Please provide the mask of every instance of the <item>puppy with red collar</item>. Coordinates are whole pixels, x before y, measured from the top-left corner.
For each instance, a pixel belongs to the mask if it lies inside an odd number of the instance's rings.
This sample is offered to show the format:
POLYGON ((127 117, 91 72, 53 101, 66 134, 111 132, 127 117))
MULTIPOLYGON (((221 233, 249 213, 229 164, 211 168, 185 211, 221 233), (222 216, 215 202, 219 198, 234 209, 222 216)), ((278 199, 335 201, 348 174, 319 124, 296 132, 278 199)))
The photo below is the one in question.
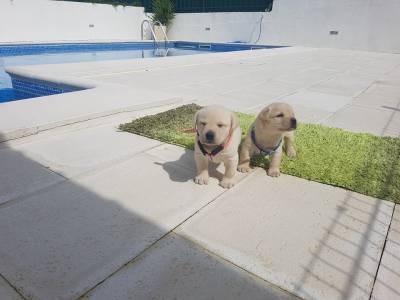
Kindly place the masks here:
POLYGON ((207 106, 197 112, 194 119, 197 134, 195 140, 195 149, 194 154, 197 170, 197 174, 194 179, 195 183, 202 185, 208 184, 209 176, 209 162, 219 163, 223 163, 225 168, 225 173, 219 184, 225 188, 230 188, 234 186, 236 182, 235 177, 238 164, 238 149, 241 139, 241 131, 237 117, 234 113, 221 106, 207 106))

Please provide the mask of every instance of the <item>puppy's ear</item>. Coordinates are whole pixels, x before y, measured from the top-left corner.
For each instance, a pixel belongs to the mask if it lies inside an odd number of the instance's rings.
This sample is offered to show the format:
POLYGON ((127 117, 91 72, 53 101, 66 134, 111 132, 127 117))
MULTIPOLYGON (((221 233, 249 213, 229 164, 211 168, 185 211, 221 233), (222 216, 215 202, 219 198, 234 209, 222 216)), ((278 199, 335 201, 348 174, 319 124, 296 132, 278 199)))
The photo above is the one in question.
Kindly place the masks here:
POLYGON ((194 116, 193 120, 194 128, 197 129, 198 116, 200 111, 197 111, 194 116))
POLYGON ((232 112, 231 115, 231 132, 233 132, 239 125, 239 120, 236 114, 232 112))
POLYGON ((270 113, 271 110, 270 107, 267 107, 265 108, 260 112, 258 116, 260 120, 265 121, 263 122, 267 122, 269 121, 270 113))

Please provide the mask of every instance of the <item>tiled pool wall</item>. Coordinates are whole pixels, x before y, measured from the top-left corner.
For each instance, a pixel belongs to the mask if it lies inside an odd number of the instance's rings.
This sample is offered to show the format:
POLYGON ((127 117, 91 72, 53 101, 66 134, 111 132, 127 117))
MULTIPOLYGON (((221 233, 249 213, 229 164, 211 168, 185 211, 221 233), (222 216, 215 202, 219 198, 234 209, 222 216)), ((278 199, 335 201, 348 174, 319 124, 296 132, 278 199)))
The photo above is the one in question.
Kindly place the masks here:
POLYGON ((154 49, 154 42, 114 42, 112 43, 54 43, 32 44, 20 44, 0 45, 0 56, 8 56, 29 55, 45 53, 47 54, 58 53, 84 52, 93 51, 105 51, 120 50, 143 49, 154 49))
POLYGON ((281 46, 259 45, 254 44, 232 43, 212 43, 196 42, 178 41, 174 41, 173 44, 175 48, 182 49, 186 49, 206 51, 208 50, 212 52, 226 52, 237 51, 250 50, 267 49, 287 47, 288 46, 281 46))
POLYGON ((14 97, 17 99, 23 99, 32 98, 51 95, 71 92, 84 90, 85 88, 69 85, 57 83, 24 77, 10 74, 14 91, 14 97))

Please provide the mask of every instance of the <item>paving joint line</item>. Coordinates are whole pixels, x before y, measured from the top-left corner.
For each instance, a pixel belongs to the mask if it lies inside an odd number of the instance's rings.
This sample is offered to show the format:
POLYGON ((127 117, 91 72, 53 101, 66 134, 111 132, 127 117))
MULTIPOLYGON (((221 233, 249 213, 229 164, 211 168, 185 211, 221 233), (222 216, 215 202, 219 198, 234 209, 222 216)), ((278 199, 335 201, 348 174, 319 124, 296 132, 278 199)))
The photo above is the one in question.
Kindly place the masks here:
POLYGON ((163 142, 156 140, 160 143, 158 144, 150 147, 131 154, 126 155, 107 162, 91 169, 70 177, 66 177, 69 181, 82 179, 90 176, 95 175, 103 171, 122 164, 132 159, 133 159, 142 154, 148 155, 146 152, 158 147, 164 144, 163 142))
POLYGON ((162 143, 161 141, 159 144, 132 154, 127 155, 121 158, 113 160, 102 165, 94 168, 85 172, 78 174, 74 176, 68 177, 62 174, 55 170, 50 166, 45 166, 42 162, 36 161, 35 162, 45 169, 61 177, 60 181, 55 182, 49 185, 42 187, 38 189, 16 197, 12 198, 5 202, 0 204, 0 209, 14 205, 20 203, 24 201, 30 197, 46 191, 55 186, 68 182, 72 182, 75 180, 91 176, 102 171, 123 163, 141 154, 145 154, 147 155, 146 151, 156 148, 166 143, 162 143))
POLYGON ((228 263, 237 267, 247 273, 255 277, 260 279, 265 282, 282 291, 291 295, 299 299, 304 299, 299 296, 292 293, 273 283, 272 283, 256 274, 248 270, 220 255, 206 248, 193 239, 187 236, 182 235, 176 232, 175 230, 182 225, 192 218, 201 211, 210 205, 214 203, 220 198, 230 192, 233 192, 233 189, 237 188, 238 185, 242 185, 252 177, 256 176, 258 170, 263 169, 258 167, 257 167, 249 174, 244 178, 236 185, 231 189, 225 191, 213 199, 213 200, 206 204, 178 225, 172 230, 173 233, 183 238, 188 240, 207 252, 219 258, 228 263))
POLYGON ((189 241, 193 243, 198 247, 202 249, 212 255, 215 256, 231 265, 232 265, 240 269, 246 273, 259 279, 277 289, 281 291, 299 299, 305 300, 305 298, 303 298, 275 284, 256 274, 233 262, 222 256, 206 248, 200 244, 199 245, 196 241, 185 236, 180 235, 179 233, 174 233, 179 236, 189 240, 189 241))
MULTIPOLYGON (((159 238, 157 239, 131 259, 109 275, 105 278, 86 291, 85 291, 79 296, 75 299, 83 299, 88 294, 114 275, 120 271, 129 264, 133 263, 143 256, 143 255, 160 241, 172 233, 176 234, 174 231, 180 226, 210 204, 216 201, 229 190, 224 189, 224 190, 198 209, 193 213, 175 226, 169 230, 159 238)), ((241 180, 238 184, 242 182, 255 172, 253 172, 241 180)))
POLYGON ((42 192, 45 192, 51 188, 62 184, 71 180, 67 179, 59 179, 61 180, 56 182, 40 188, 36 190, 28 192, 28 193, 12 198, 4 203, 0 203, 0 210, 17 204, 27 200, 29 197, 34 196, 42 192))
MULTIPOLYGON (((301 92, 305 92, 311 88, 317 85, 331 80, 347 72, 348 70, 339 72, 333 74, 327 78, 311 83, 303 87, 298 88, 296 89, 292 92, 284 93, 280 95, 278 95, 273 99, 277 101, 285 97, 291 96, 297 93, 301 92)), ((262 105, 256 105, 246 110, 247 111, 260 107, 260 109, 262 105)), ((290 84, 290 82, 282 80, 276 79, 276 81, 290 84)), ((337 112, 334 112, 327 117, 329 117, 336 113, 337 112)), ((319 124, 322 120, 323 122, 323 119, 319 121, 319 124)), ((326 94, 330 95, 331 94, 325 93, 326 94)), ((312 67, 310 70, 313 69, 312 67)), ((309 91, 312 92, 314 91, 309 91)))
POLYGON ((125 113, 134 112, 138 112, 153 109, 160 108, 166 106, 182 103, 182 97, 178 97, 174 96, 173 98, 169 98, 166 100, 158 100, 154 102, 149 103, 143 108, 135 109, 137 108, 131 109, 123 108, 117 111, 107 111, 103 114, 99 116, 95 116, 93 117, 89 115, 83 118, 86 119, 73 121, 69 122, 68 119, 65 124, 59 125, 55 124, 55 126, 48 128, 40 129, 40 125, 38 126, 33 126, 34 130, 27 134, 13 138, 8 139, 0 141, 0 147, 3 143, 7 143, 9 141, 19 140, 31 136, 33 136, 56 129, 62 128, 68 126, 75 125, 95 120, 110 117, 121 114, 125 113), (171 101, 166 103, 159 103, 165 101, 171 101))
POLYGON ((23 299, 29 299, 27 298, 20 292, 19 291, 6 277, 1 274, 0 275, 0 279, 3 279, 12 289, 13 290, 23 299))
POLYGON ((394 214, 397 204, 394 204, 393 207, 391 218, 385 238, 384 244, 382 248, 382 252, 381 253, 376 271, 373 282, 371 291, 369 296, 369 300, 371 300, 374 290, 378 275, 381 265, 382 260, 385 250, 388 238, 388 237, 391 227, 394 215, 394 214))

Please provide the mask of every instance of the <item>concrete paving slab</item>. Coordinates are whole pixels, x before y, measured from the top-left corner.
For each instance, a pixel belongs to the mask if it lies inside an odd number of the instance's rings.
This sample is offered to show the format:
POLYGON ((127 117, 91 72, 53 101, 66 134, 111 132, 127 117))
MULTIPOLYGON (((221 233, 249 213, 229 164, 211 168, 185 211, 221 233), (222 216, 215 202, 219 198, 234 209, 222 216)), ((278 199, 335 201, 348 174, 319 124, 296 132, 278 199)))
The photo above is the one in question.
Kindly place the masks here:
POLYGON ((397 86, 388 85, 380 84, 374 84, 363 93, 354 99, 353 103, 358 105, 374 107, 375 108, 385 108, 389 107, 394 108, 400 108, 400 84, 397 86))
POLYGON ((96 80, 101 83, 106 83, 119 84, 130 87, 136 89, 136 88, 141 89, 140 88, 148 90, 155 87, 154 82, 157 82, 158 89, 167 87, 171 86, 175 86, 180 83, 180 77, 171 77, 164 78, 160 75, 158 71, 144 71, 142 72, 130 72, 119 74, 115 74, 105 75, 101 77, 96 77, 96 80))
POLYGON ((351 99, 350 97, 347 97, 336 95, 321 93, 312 92, 308 91, 301 91, 281 98, 280 101, 289 103, 293 105, 299 104, 304 107, 313 109, 322 110, 328 112, 335 112, 343 107, 349 103, 350 103, 351 99))
POLYGON ((221 105, 226 107, 234 111, 242 112, 246 112, 252 108, 262 105, 274 102, 275 97, 268 98, 264 96, 260 97, 259 95, 254 97, 249 95, 246 100, 240 95, 236 95, 236 92, 225 94, 216 94, 212 96, 209 96, 196 99, 195 102, 202 106, 209 105, 221 105))
POLYGON ((164 105, 180 102, 182 100, 161 92, 141 90, 130 90, 129 88, 118 86, 111 88, 108 86, 103 86, 92 89, 69 93, 41 97, 34 100, 6 102, 7 103, 0 103, 0 131, 2 134, 0 141, 13 139, 37 133, 37 132, 65 125, 88 120, 121 112, 139 110, 164 105))
POLYGON ((324 125, 340 128, 355 132, 360 132, 369 133, 380 136, 384 136, 384 135, 396 137, 400 136, 400 112, 392 109, 379 109, 355 105, 351 105, 334 114, 323 122, 324 125))
POLYGON ((146 151, 146 154, 152 156, 156 159, 164 162, 168 162, 171 164, 175 164, 185 168, 192 171, 196 169, 196 167, 194 159, 194 155, 193 151, 178 146, 167 144, 163 144, 159 146, 146 151))
POLYGON ((299 299, 287 293, 227 262, 185 239, 174 234, 170 234, 157 243, 142 256, 112 276, 84 298, 93 300, 124 299, 222 299, 236 300, 241 299, 278 299, 299 299))
POLYGON ((235 264, 286 290, 308 299, 368 299, 371 291, 392 213, 393 204, 337 188, 288 176, 282 176, 276 180, 267 176, 264 170, 258 169, 233 191, 229 191, 178 228, 176 232, 235 264))
POLYGON ((290 94, 299 89, 303 84, 275 81, 277 80, 267 81, 262 76, 257 80, 263 82, 258 84, 256 79, 251 76, 244 79, 236 77, 224 78, 218 82, 197 84, 186 85, 175 88, 170 88, 164 91, 169 92, 173 90, 181 96, 193 97, 199 105, 210 105, 217 104, 225 106, 237 111, 247 112, 253 108, 262 105, 266 105, 273 102, 279 101, 279 97, 290 94), (248 85, 244 80, 249 80, 248 85))
POLYGON ((116 129, 120 124, 130 122, 135 119, 150 115, 152 115, 172 109, 182 105, 182 103, 175 104, 162 106, 136 111, 125 112, 108 116, 97 118, 82 122, 74 123, 67 126, 63 126, 40 132, 34 135, 27 136, 20 139, 11 140, 4 143, 0 143, 0 149, 7 148, 12 148, 16 149, 21 145, 28 144, 32 142, 37 142, 48 138, 52 138, 55 136, 87 129, 89 128, 93 128, 97 126, 112 126, 114 125, 116 129))
POLYGON ((161 88, 170 87, 187 84, 208 82, 211 83, 215 80, 222 80, 226 77, 230 77, 240 69, 240 73, 247 72, 246 67, 241 68, 237 66, 230 66, 230 65, 214 63, 215 64, 195 65, 181 65, 177 64, 174 68, 164 68, 148 69, 140 72, 136 71, 106 74, 102 75, 102 76, 98 74, 91 77, 85 77, 101 82, 122 84, 137 87, 149 87, 150 84, 153 83, 152 87, 154 88, 154 82, 157 82, 157 88, 161 88), (170 75, 174 73, 174 77, 170 75))
MULTIPOLYGON (((333 114, 330 112, 325 111, 302 106, 301 104, 292 104, 296 117, 299 122, 306 123, 320 123, 327 118, 333 114)), ((255 107, 245 111, 247 113, 253 114, 257 115, 268 103, 265 104, 261 106, 255 107)), ((273 102, 280 101, 280 99, 274 99, 271 103, 273 102)))
POLYGON ((396 205, 391 225, 382 257, 372 295, 371 299, 379 300, 396 299, 400 299, 400 206, 396 205))
POLYGON ((305 87, 302 83, 292 82, 288 82, 276 80, 272 80, 257 86, 257 91, 268 94, 271 93, 280 96, 291 94, 305 88, 305 87))
POLYGON ((64 178, 47 169, 43 166, 27 157, 22 153, 13 149, 4 148, 0 150, 0 205, 18 197, 31 193, 49 186, 64 180, 64 178))
POLYGON ((397 69, 392 72, 388 73, 383 76, 380 77, 379 80, 380 83, 391 85, 398 86, 400 85, 400 68, 398 67, 397 69))
POLYGON ((217 97, 218 102, 222 100, 219 99, 227 99, 224 101, 228 102, 230 98, 231 100, 232 106, 230 106, 233 110, 243 112, 253 112, 253 109, 261 106, 263 107, 269 104, 277 101, 277 96, 273 95, 261 95, 253 92, 237 91, 238 92, 233 92, 222 95, 217 97))
POLYGON ((69 178, 127 159, 135 154, 156 146, 161 144, 161 142, 124 132, 118 131, 115 125, 105 125, 55 135, 18 146, 16 149, 35 161, 37 161, 48 168, 69 178))
POLYGON ((216 93, 223 93, 232 92, 240 90, 244 87, 248 86, 252 86, 258 83, 265 81, 265 78, 255 75, 254 72, 246 72, 242 70, 239 72, 234 72, 235 75, 225 76, 211 80, 201 83, 214 91, 216 93))
MULTIPOLYGON (((193 151, 180 147, 173 145, 167 144, 163 144, 146 151, 146 155, 147 154, 154 157, 162 163, 160 163, 163 167, 170 175, 172 180, 174 180, 174 174, 168 171, 171 165, 178 165, 189 170, 194 174, 196 169, 193 151)), ((209 185, 217 185, 219 180, 221 180, 224 172, 224 168, 223 164, 219 165, 210 164, 210 168, 209 169, 211 178, 209 185)), ((245 178, 248 174, 237 172, 236 177, 238 182, 245 178)))
POLYGON ((332 79, 322 82, 312 86, 312 87, 308 88, 309 91, 322 93, 329 94, 339 95, 347 97, 352 97, 359 94, 366 89, 372 84, 374 80, 369 78, 361 78, 357 76, 354 76, 350 74, 344 74, 336 77, 332 79))
POLYGON ((162 89, 164 90, 164 91, 169 93, 173 93, 173 92, 177 94, 181 97, 189 98, 202 99, 209 96, 213 96, 217 93, 208 87, 200 83, 196 83, 194 84, 187 84, 179 86, 175 86, 162 89))
POLYGON ((292 82, 297 84, 301 83, 300 84, 305 87, 315 84, 318 84, 319 82, 328 80, 338 73, 338 71, 330 69, 326 69, 317 67, 315 68, 309 68, 305 69, 295 68, 298 69, 294 72, 288 72, 276 78, 277 80, 285 82, 292 82))
POLYGON ((0 299, 5 300, 23 300, 23 298, 6 282, 0 275, 0 299))
POLYGON ((43 300, 66 299, 74 299, 107 277, 206 204, 222 193, 223 189, 216 185, 210 185, 206 188, 192 183, 193 172, 174 164, 168 165, 168 169, 163 169, 162 162, 144 154, 139 154, 132 159, 89 176, 59 184, 11 205, 0 208, 0 271, 26 298, 43 300), (175 177, 171 181, 170 173, 175 177))

